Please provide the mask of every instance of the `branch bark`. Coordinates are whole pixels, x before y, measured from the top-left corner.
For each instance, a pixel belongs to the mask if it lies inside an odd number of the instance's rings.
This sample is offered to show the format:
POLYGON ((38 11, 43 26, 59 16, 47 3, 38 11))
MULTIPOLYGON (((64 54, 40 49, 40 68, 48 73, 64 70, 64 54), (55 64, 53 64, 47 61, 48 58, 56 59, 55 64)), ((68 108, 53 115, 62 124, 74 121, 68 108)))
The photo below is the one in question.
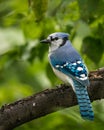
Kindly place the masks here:
MULTIPOLYGON (((55 87, 57 88, 53 89, 48 89, 36 94, 26 98, 20 100, 10 104, 6 104, 6 105, 1 107, 0 112, 0 130, 11 130, 16 127, 22 124, 37 118, 44 116, 48 114, 59 110, 65 108, 77 105, 77 102, 75 94, 72 89, 71 87, 67 86, 64 84, 60 85, 55 87)), ((90 82, 90 87, 88 87, 88 91, 90 96, 91 101, 102 99, 104 98, 104 68, 100 69, 99 70, 90 72, 89 76, 90 82)))

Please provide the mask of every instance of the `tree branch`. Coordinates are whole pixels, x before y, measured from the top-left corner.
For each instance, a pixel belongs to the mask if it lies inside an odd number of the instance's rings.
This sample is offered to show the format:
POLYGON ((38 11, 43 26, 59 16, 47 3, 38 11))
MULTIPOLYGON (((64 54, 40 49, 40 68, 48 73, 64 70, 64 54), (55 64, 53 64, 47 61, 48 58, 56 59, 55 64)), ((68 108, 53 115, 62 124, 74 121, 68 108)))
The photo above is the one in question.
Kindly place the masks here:
MULTIPOLYGON (((0 109, 0 130, 11 130, 16 127, 22 124, 32 120, 46 115, 50 113, 54 112, 63 108, 71 107, 72 106, 77 105, 77 102, 75 94, 72 89, 72 88, 64 84, 58 86, 54 89, 48 89, 36 94, 26 98, 20 100, 10 104, 8 104, 4 106, 0 109)), ((99 70, 90 72, 89 76, 90 80, 90 87, 88 87, 88 91, 90 96, 91 101, 102 99, 104 98, 104 68, 100 69, 99 70)))

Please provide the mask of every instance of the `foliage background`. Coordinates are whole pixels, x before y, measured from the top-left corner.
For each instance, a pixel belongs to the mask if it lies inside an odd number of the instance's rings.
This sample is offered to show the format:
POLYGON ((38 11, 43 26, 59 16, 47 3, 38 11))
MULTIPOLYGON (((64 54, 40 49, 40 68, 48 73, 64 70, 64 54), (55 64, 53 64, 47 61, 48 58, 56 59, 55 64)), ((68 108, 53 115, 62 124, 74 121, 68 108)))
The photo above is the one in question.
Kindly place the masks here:
MULTIPOLYGON (((48 51, 48 47, 41 45, 39 41, 47 37, 50 33, 57 32, 66 32, 70 34, 70 39, 74 47, 79 51, 88 67, 89 71, 94 70, 100 67, 104 67, 104 0, 43 0, 0 0, 0 105, 5 105, 3 104, 9 103, 32 94, 38 92, 56 85, 60 83, 61 81, 57 79, 50 68, 48 61, 47 55, 48 51)), ((79 114, 78 106, 70 108, 54 113, 42 118, 35 120, 16 128, 16 130, 35 130, 33 129, 42 130, 57 130, 55 129, 63 130, 67 130, 71 129, 76 130, 86 130, 90 129, 95 130, 102 130, 104 127, 104 100, 93 102, 93 106, 95 114, 95 118, 94 122, 84 121, 81 118, 79 114)))

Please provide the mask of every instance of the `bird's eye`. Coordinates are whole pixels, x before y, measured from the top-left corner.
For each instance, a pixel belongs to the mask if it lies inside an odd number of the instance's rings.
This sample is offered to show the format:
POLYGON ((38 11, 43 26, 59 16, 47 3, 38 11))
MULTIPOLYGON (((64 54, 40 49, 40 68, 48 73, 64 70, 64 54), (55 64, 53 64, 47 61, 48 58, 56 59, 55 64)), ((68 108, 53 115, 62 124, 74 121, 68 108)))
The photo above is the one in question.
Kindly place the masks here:
POLYGON ((58 37, 52 38, 54 37, 50 36, 50 40, 52 41, 60 39, 58 37))
POLYGON ((58 37, 55 37, 55 40, 58 40, 58 37))
POLYGON ((51 37, 53 36, 50 36, 50 40, 53 41, 55 40, 51 37))

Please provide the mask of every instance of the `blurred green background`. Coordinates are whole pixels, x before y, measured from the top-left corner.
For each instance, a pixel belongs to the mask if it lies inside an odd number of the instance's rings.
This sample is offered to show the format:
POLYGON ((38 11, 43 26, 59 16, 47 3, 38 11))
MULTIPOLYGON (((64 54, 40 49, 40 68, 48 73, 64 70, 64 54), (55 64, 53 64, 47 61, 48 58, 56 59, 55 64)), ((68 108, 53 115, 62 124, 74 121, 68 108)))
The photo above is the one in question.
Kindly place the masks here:
MULTIPOLYGON (((94 70, 104 66, 104 0, 0 0, 0 105, 3 105, 15 101, 43 90, 47 88, 51 88, 56 85, 62 83, 53 73, 48 62, 48 56, 47 58, 48 50, 48 46, 42 45, 39 41, 47 37, 50 33, 57 32, 66 32, 70 34, 70 39, 74 47, 79 51, 83 58, 89 70, 94 70)), ((15 130, 63 130, 89 130, 87 129, 96 130, 104 130, 104 100, 93 102, 93 107, 95 114, 95 118, 94 122, 86 121, 82 120, 80 116, 78 106, 73 107, 65 109, 61 111, 51 114, 39 119, 32 121, 17 128, 15 130)))

